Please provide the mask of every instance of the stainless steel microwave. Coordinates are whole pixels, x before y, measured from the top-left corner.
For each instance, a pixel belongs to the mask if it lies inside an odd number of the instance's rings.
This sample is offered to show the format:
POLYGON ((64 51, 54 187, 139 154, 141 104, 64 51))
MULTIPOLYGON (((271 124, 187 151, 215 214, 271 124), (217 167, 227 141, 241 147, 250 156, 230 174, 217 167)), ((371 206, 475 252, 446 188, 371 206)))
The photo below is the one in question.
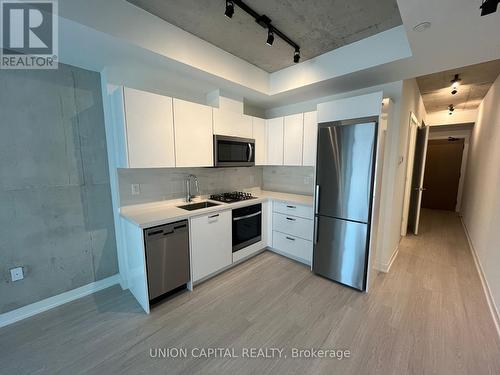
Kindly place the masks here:
POLYGON ((214 167, 227 167, 250 166, 255 166, 255 140, 251 139, 218 135, 214 135, 214 167))

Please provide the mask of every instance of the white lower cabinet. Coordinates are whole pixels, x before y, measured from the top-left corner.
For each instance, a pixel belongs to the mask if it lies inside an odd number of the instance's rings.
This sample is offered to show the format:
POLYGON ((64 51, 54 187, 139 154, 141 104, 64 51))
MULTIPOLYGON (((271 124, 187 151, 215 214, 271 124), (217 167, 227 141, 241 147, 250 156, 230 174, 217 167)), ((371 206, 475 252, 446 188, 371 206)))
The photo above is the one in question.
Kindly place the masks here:
POLYGON ((310 265, 312 261, 313 243, 309 241, 303 239, 289 234, 282 233, 277 231, 273 231, 273 248, 277 250, 284 255, 291 257, 291 258, 305 263, 310 265))
POLYGON ((296 260, 310 265, 312 261, 313 245, 313 212, 311 206, 299 205, 279 201, 273 202, 272 247, 276 252, 296 260))
POLYGON ((232 219, 231 210, 206 215, 192 218, 190 222, 191 248, 191 258, 193 278, 194 283, 228 266, 232 263, 232 234, 231 230, 232 224, 232 219))
POLYGON ((284 215, 280 213, 275 212, 273 215, 273 229, 279 231, 283 233, 289 233, 307 240, 312 242, 313 236, 313 228, 311 220, 299 217, 288 215, 284 215))

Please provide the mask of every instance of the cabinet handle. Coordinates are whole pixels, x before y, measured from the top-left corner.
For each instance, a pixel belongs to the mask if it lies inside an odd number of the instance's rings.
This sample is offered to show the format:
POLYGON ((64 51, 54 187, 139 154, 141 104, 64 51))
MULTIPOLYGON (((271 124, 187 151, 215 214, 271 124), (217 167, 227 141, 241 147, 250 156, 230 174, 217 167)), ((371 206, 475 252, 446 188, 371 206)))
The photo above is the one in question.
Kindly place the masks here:
POLYGON ((296 219, 287 217, 286 219, 290 221, 296 221, 296 219))
POLYGON ((286 239, 293 241, 295 241, 295 238, 290 237, 286 236, 286 239))
POLYGON ((219 217, 219 214, 215 214, 215 215, 208 216, 209 220, 211 218, 219 217))
POLYGON ((296 209, 296 206, 288 205, 285 207, 292 209, 296 209))

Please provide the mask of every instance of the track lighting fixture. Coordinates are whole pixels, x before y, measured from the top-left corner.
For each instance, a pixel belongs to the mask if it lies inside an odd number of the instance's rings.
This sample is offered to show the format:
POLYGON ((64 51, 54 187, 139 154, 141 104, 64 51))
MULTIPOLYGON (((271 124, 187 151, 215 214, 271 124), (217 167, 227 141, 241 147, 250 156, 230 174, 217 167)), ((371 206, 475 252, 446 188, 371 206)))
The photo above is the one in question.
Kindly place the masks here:
POLYGON ((272 45, 274 41, 274 35, 272 26, 269 25, 268 29, 268 33, 267 42, 266 42, 269 46, 273 46, 272 45))
POLYGON ((233 18, 232 17, 234 13, 234 4, 232 0, 226 0, 225 16, 229 18, 233 18))
POLYGON ((272 20, 265 15, 260 15, 254 10, 242 1, 240 0, 226 0, 226 5, 225 14, 228 18, 232 18, 234 11, 234 6, 236 5, 248 14, 253 17, 258 24, 262 27, 268 30, 267 43, 270 47, 273 44, 275 35, 279 36, 281 39, 294 48, 293 62, 298 63, 300 59, 300 47, 286 35, 278 29, 271 24, 272 20))
POLYGON ((298 63, 300 59, 300 50, 297 48, 296 47, 294 54, 294 63, 298 63))
POLYGON ((461 80, 459 77, 459 74, 455 74, 454 78, 450 81, 452 83, 451 90, 452 88, 451 94, 454 95, 459 91, 457 90, 461 80))
POLYGON ((455 109, 453 105, 454 104, 450 104, 448 107, 449 115, 452 115, 455 109))

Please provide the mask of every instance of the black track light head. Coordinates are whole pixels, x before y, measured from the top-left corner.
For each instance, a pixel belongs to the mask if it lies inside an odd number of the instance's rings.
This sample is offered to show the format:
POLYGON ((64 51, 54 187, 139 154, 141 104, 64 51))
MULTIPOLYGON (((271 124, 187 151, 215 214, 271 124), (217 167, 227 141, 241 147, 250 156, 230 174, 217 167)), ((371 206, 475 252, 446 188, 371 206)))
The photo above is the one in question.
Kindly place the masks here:
POLYGON ((453 104, 450 104, 448 107, 449 115, 452 115, 455 109, 453 104))
POLYGON ((225 16, 229 18, 233 18, 232 17, 234 13, 234 4, 232 0, 226 0, 225 16))
POLYGON ((483 16, 491 14, 496 12, 498 7, 498 5, 500 2, 500 0, 483 0, 481 7, 480 5, 481 12, 481 16, 483 16))
POLYGON ((458 87, 460 83, 461 79, 459 78, 459 74, 455 74, 454 78, 450 81, 452 85, 451 87, 452 89, 451 94, 453 95, 457 94, 458 90, 458 87))
POLYGON ((271 26, 268 26, 268 31, 267 42, 266 40, 267 45, 272 46, 274 41, 274 35, 273 30, 271 26))
POLYGON ((293 59, 294 63, 298 63, 300 59, 301 55, 300 57, 300 51, 299 49, 295 49, 294 55, 293 59))

